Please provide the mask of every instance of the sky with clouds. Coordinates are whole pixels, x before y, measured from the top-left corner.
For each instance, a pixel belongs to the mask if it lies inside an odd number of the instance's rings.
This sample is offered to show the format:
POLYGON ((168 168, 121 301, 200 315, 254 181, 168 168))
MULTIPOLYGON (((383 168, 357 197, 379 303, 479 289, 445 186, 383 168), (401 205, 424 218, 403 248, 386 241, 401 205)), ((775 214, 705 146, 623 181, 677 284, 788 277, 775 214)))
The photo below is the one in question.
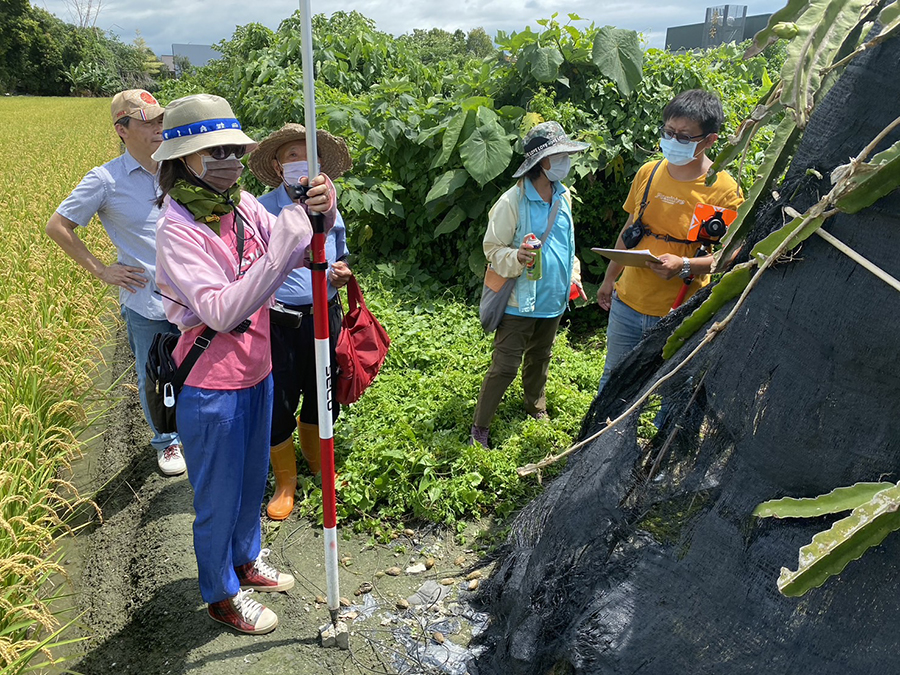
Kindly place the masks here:
MULTIPOLYGON (((329 3, 312 0, 314 14, 356 10, 376 21, 378 29, 398 36, 417 28, 426 29, 436 27, 448 30, 482 27, 493 37, 498 30, 520 31, 527 25, 537 28, 535 21, 558 12, 564 22, 568 13, 574 13, 596 24, 637 30, 642 33, 648 46, 663 48, 667 27, 704 21, 706 7, 715 4, 707 0, 607 0, 601 3, 594 0, 525 0, 517 3, 506 0, 459 0, 448 2, 429 0, 339 0, 329 3)), ((131 42, 138 30, 156 54, 171 54, 172 43, 211 44, 230 37, 236 26, 254 22, 276 29, 281 20, 291 15, 300 5, 296 0, 218 0, 214 2, 186 2, 182 0, 155 0, 151 3, 132 0, 101 0, 100 11, 96 25, 119 35, 125 42, 131 42)), ((77 23, 71 8, 76 1, 84 7, 88 0, 32 0, 33 5, 42 7, 64 20, 77 23)), ((757 0, 747 6, 747 15, 773 12, 783 6, 787 0, 757 0)))

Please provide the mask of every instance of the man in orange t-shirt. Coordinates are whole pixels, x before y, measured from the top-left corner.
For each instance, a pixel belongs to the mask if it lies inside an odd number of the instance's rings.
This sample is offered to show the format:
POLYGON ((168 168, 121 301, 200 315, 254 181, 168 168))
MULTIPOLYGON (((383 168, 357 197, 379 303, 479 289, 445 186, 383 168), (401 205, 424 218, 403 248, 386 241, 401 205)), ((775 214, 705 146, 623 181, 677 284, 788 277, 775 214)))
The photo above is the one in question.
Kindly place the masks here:
POLYGON ((650 250, 661 262, 647 262, 645 267, 624 266, 611 260, 597 295, 599 305, 610 313, 607 334, 607 352, 603 375, 598 386, 601 392, 613 369, 669 311, 688 278, 693 277, 686 298, 708 283, 713 259, 709 253, 701 250, 698 242, 684 243, 672 240, 686 240, 695 207, 699 203, 734 209, 743 201, 739 187, 731 176, 722 171, 713 186, 706 186, 705 178, 712 161, 705 153, 715 142, 724 119, 721 102, 716 95, 702 90, 691 90, 679 94, 664 109, 660 145, 665 159, 643 164, 633 181, 624 207, 630 215, 614 247, 626 250, 623 236, 637 218, 649 182, 646 207, 641 218, 645 228, 644 236, 632 248, 650 250))

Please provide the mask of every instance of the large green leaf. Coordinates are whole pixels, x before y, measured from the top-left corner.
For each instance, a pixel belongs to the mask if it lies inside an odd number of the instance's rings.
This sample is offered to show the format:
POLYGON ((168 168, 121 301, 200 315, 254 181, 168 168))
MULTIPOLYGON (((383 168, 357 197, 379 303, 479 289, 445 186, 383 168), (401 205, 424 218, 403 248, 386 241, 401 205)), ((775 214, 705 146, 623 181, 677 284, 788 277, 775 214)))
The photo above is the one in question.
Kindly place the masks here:
POLYGON ((769 145, 763 161, 758 170, 756 179, 745 200, 738 208, 738 217, 728 229, 721 241, 723 247, 716 255, 716 266, 722 265, 722 261, 730 261, 733 254, 741 245, 755 222, 756 211, 764 193, 781 174, 790 158, 800 138, 801 134, 792 117, 786 115, 777 128, 769 145))
POLYGON ((466 213, 459 205, 454 205, 448 212, 435 230, 434 235, 435 237, 455 231, 465 219, 466 213))
POLYGON ((442 140, 442 146, 441 151, 432 162, 431 168, 438 168, 445 165, 450 158, 459 141, 460 134, 462 130, 469 112, 464 110, 451 117, 447 123, 442 140))
POLYGON ((557 79, 560 66, 564 60, 562 55, 556 47, 541 47, 537 42, 526 45, 521 51, 516 65, 522 74, 531 75, 537 82, 552 82, 557 79))
POLYGON ((384 137, 377 129, 371 128, 366 136, 366 140, 370 145, 379 150, 383 149, 384 143, 384 137))
POLYGON ((792 498, 788 497, 764 502, 758 505, 752 515, 762 518, 772 517, 779 518, 809 518, 852 510, 868 502, 878 493, 896 484, 888 482, 860 482, 848 487, 837 488, 829 493, 812 498, 792 498))
POLYGON ((506 132, 500 124, 495 121, 485 124, 481 124, 479 119, 479 123, 459 148, 460 155, 463 165, 472 177, 482 186, 502 173, 509 165, 513 152, 511 143, 506 132))
POLYGON ((682 347, 684 343, 712 318, 725 303, 741 294, 752 278, 751 263, 742 263, 724 275, 714 287, 706 300, 687 317, 682 322, 669 338, 663 348, 662 355, 664 359, 669 359, 682 347))
POLYGON ((838 521, 828 530, 815 535, 810 543, 800 549, 798 570, 793 571, 783 567, 777 583, 782 594, 791 597, 801 596, 811 589, 821 586, 827 579, 842 572, 850 562, 859 558, 870 548, 878 545, 891 533, 900 528, 900 484, 878 492, 869 501, 854 509, 851 515, 838 521))
POLYGON ((876 155, 867 163, 858 165, 856 172, 849 180, 846 187, 841 191, 835 205, 842 211, 849 213, 855 213, 869 206, 882 197, 888 194, 900 186, 900 140, 886 150, 876 155))
POLYGON ((425 200, 426 204, 452 194, 461 187, 468 181, 469 175, 465 169, 453 169, 445 173, 438 178, 428 193, 425 200))
POLYGON ((461 100, 460 105, 464 111, 473 110, 477 110, 482 107, 489 108, 493 107, 493 99, 486 96, 474 96, 461 100))
POLYGON ((643 54, 640 48, 639 37, 635 31, 606 26, 598 30, 594 38, 592 53, 592 61, 604 76, 615 82, 620 93, 627 97, 642 79, 643 54))
POLYGON ((477 247, 472 249, 468 257, 468 268, 476 277, 480 278, 484 276, 486 265, 486 259, 482 249, 477 247))

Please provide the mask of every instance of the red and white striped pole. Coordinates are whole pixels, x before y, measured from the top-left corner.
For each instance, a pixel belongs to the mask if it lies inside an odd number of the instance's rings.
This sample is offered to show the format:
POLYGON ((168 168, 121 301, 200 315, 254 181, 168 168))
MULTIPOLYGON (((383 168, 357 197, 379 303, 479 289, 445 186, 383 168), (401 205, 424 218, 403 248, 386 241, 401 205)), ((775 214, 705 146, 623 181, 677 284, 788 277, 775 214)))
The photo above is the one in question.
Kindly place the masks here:
MULTIPOLYGON (((330 359, 329 318, 326 275, 328 265, 325 253, 325 230, 324 215, 310 214, 313 227, 311 272, 313 288, 313 310, 317 383, 318 423, 320 439, 327 602, 333 625, 337 625, 337 617, 340 606, 339 592, 334 451, 331 386, 333 374, 330 359)), ((312 50, 311 7, 310 0, 300 0, 301 22, 301 50, 304 98, 307 157, 310 178, 318 175, 318 165, 313 55, 312 50)))

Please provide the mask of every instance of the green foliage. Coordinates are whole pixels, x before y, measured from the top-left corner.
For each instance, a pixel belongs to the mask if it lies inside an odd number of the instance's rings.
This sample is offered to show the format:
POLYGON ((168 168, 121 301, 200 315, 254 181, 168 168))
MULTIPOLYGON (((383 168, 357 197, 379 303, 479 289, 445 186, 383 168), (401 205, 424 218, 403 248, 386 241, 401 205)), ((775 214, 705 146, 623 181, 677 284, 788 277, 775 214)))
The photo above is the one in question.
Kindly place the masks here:
POLYGON ((662 354, 664 359, 669 359, 680 349, 683 344, 703 326, 729 301, 739 296, 749 284, 752 277, 752 271, 748 262, 737 266, 724 275, 715 285, 710 294, 673 332, 664 346, 662 354))
POLYGON ((452 33, 438 28, 433 28, 429 30, 415 29, 411 33, 400 36, 397 42, 417 54, 418 58, 426 65, 439 64, 443 62, 454 62, 461 63, 470 57, 483 58, 494 52, 493 43, 482 27, 471 30, 467 36, 463 31, 458 29, 452 33))
POLYGON ((634 32, 606 26, 598 31, 594 40, 592 52, 592 61, 603 74, 614 82, 623 95, 628 96, 641 79, 642 56, 637 36, 634 32))
POLYGON ((155 89, 154 75, 160 65, 139 35, 134 44, 126 44, 113 34, 94 28, 80 28, 64 22, 41 8, 33 7, 25 0, 18 0, 14 3, 4 2, 4 11, 0 14, 0 90, 31 95, 58 95, 107 96, 126 88, 155 89))
POLYGON ((121 89, 122 83, 113 70, 100 64, 85 62, 81 62, 74 65, 67 70, 64 74, 71 84, 74 93, 101 96, 111 96, 121 89))
POLYGON ((842 187, 841 193, 836 203, 840 210, 847 213, 855 213, 869 206, 882 197, 896 189, 900 182, 900 140, 888 148, 874 156, 865 166, 848 178, 847 185, 842 187))
MULTIPOLYGON (((728 127, 733 129, 770 86, 770 64, 764 57, 742 62, 742 50, 731 44, 697 55, 675 55, 659 50, 639 51, 637 34, 608 27, 598 28, 571 14, 563 24, 555 16, 539 22, 540 32, 498 33, 490 51, 476 28, 467 38, 441 30, 417 31, 398 39, 377 30, 371 20, 355 12, 313 17, 318 125, 347 140, 355 166, 340 182, 340 205, 348 224, 350 249, 370 264, 392 260, 401 269, 414 264, 445 284, 460 284, 471 292, 478 288, 485 262, 480 248, 489 208, 512 183, 511 174, 521 161, 521 135, 537 122, 555 118, 573 137, 590 142, 592 148, 574 158, 570 184, 576 193, 575 219, 587 281, 598 279, 606 264, 586 249, 612 243, 624 222, 623 204, 633 175, 656 149, 662 109, 677 92, 699 86, 718 92, 724 102, 728 127), (615 49, 613 55, 598 47, 608 43, 615 49), (470 48, 476 37, 483 47, 470 48)), ((288 121, 304 121, 299 45, 299 17, 296 13, 274 32, 254 24, 239 28, 231 39, 216 46, 223 58, 180 80, 166 83, 159 95, 163 101, 202 90, 226 97, 250 134, 260 138, 288 121)), ((743 183, 749 188, 767 135, 751 140, 743 183)), ((254 190, 262 188, 251 179, 245 185, 254 190)))
MULTIPOLYGON (((519 378, 511 385, 491 427, 492 451, 466 445, 481 382, 491 360, 492 337, 483 334, 473 307, 458 294, 441 291, 443 286, 412 266, 382 264, 362 280, 368 304, 390 334, 392 342, 387 361, 372 387, 359 402, 343 410, 335 429, 339 519, 357 521, 358 527, 377 526, 373 518, 388 520, 415 518, 451 524, 459 519, 474 519, 489 512, 504 517, 534 495, 538 487, 517 477, 516 467, 568 446, 594 396, 602 364, 592 351, 574 349, 565 330, 557 338, 546 391, 551 420, 538 422, 525 415, 519 378)), ((314 489, 303 503, 308 513, 321 513, 321 493, 314 489)))
POLYGON ((870 501, 878 493, 895 485, 893 483, 879 482, 861 482, 848 487, 837 488, 829 493, 812 498, 793 498, 787 497, 763 502, 753 511, 753 515, 762 518, 770 517, 781 518, 804 518, 815 517, 852 510, 870 501))
POLYGON ((841 573, 849 563, 861 557, 868 549, 878 545, 890 534, 900 528, 900 485, 892 485, 886 489, 878 490, 871 499, 853 509, 851 515, 836 522, 829 530, 818 533, 809 544, 800 549, 798 569, 793 571, 783 567, 777 583, 780 592, 789 597, 801 596, 811 589, 821 586, 827 579, 841 573))
POLYGON ((790 117, 784 117, 778 125, 770 139, 770 145, 762 161, 759 165, 758 172, 750 190, 746 193, 745 201, 738 207, 738 216, 721 241, 722 248, 717 254, 717 260, 730 260, 732 255, 739 249, 754 223, 756 211, 760 203, 760 199, 781 175, 788 163, 800 139, 801 133, 790 117))

